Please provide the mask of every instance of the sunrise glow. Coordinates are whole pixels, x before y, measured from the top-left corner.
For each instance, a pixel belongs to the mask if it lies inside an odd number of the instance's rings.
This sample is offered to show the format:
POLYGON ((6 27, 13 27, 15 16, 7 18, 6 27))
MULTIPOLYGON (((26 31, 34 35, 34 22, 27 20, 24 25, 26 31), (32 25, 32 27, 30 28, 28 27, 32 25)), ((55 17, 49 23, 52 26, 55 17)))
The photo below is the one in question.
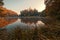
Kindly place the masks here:
POLYGON ((19 15, 20 13, 20 11, 26 9, 30 8, 29 7, 37 9, 39 12, 45 9, 44 0, 4 0, 5 5, 3 6, 6 7, 8 9, 12 10, 18 13, 19 15))

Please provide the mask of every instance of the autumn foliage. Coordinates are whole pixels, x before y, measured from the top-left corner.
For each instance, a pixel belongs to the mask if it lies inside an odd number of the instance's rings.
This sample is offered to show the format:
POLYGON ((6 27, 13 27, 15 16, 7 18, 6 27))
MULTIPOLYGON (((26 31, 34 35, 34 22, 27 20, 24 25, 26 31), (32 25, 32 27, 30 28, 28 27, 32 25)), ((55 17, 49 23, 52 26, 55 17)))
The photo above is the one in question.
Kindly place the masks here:
POLYGON ((7 18, 9 19, 4 18, 0 18, 0 28, 3 28, 7 25, 12 23, 16 21, 18 19, 7 18))
POLYGON ((46 7, 46 12, 48 16, 53 17, 55 18, 60 19, 60 0, 50 0, 50 2, 48 2, 48 0, 45 1, 46 7), (46 5, 46 3, 47 3, 47 4, 46 5))

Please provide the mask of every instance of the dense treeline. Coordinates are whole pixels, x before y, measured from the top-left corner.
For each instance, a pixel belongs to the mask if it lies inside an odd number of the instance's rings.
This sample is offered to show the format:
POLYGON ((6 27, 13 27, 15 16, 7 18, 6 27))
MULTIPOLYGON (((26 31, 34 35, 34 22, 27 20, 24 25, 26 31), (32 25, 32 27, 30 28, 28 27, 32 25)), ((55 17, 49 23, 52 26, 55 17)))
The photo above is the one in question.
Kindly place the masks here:
POLYGON ((37 11, 39 10, 33 9, 28 9, 30 10, 26 9, 24 10, 23 10, 19 13, 22 13, 18 16, 26 17, 37 16, 41 17, 45 17, 46 15, 45 11, 39 12, 37 11))
POLYGON ((46 6, 46 10, 45 10, 47 15, 52 18, 54 19, 54 18, 58 20, 60 20, 60 1, 58 0, 50 0, 48 3, 48 0, 45 1, 46 6))
POLYGON ((59 27, 60 29, 60 0, 45 0, 46 9, 45 10, 47 17, 46 18, 48 19, 46 23, 44 23, 50 27, 59 27))

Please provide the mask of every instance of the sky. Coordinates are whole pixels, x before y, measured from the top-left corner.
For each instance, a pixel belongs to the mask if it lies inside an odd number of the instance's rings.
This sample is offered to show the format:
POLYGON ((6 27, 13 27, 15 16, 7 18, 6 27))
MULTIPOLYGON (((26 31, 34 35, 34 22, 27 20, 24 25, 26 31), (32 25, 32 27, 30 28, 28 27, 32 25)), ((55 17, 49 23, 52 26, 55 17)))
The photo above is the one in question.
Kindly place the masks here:
POLYGON ((34 9, 34 8, 38 10, 39 12, 45 9, 44 0, 4 0, 4 7, 5 7, 10 10, 17 12, 19 15, 21 10, 22 12, 22 10, 31 8, 34 9))

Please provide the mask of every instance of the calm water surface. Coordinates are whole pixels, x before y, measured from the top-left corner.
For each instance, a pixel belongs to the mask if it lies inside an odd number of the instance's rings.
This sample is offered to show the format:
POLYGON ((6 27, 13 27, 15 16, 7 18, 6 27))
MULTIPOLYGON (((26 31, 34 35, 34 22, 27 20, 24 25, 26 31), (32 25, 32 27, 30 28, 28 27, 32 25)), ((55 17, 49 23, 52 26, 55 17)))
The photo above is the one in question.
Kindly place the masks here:
POLYGON ((18 18, 0 18, 1 22, 0 20, 0 28, 7 28, 8 30, 13 29, 17 27, 20 27, 22 29, 31 29, 37 27, 43 27, 45 25, 40 19, 34 18, 20 18, 22 19, 18 18))

